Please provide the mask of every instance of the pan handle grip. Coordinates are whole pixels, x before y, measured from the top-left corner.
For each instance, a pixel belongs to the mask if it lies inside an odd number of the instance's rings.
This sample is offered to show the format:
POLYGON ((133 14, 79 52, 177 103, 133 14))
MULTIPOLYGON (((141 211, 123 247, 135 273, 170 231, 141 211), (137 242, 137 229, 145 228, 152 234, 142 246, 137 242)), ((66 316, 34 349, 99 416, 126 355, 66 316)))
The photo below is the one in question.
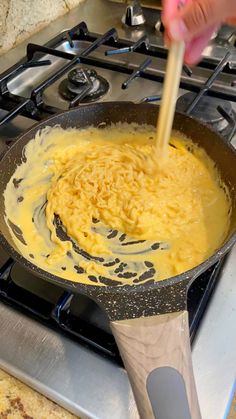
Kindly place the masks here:
POLYGON ((168 314, 117 321, 111 322, 111 327, 120 351, 121 356, 125 365, 134 394, 141 419, 201 419, 193 373, 189 335, 188 319, 188 315, 187 311, 168 314))

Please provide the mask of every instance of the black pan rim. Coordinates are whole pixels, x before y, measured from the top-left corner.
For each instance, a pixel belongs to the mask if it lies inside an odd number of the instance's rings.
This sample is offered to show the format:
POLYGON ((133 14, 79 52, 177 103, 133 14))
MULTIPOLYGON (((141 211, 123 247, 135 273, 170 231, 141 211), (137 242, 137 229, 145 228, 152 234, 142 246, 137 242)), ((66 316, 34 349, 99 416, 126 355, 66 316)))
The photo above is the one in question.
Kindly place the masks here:
MULTIPOLYGON (((37 266, 15 250, 8 242, 0 230, 0 243, 5 250, 10 254, 15 261, 19 263, 30 272, 44 279, 61 287, 66 288, 76 293, 89 294, 120 294, 128 292, 141 293, 148 290, 150 291, 165 287, 172 286, 181 282, 188 281, 188 286, 190 286, 194 279, 217 262, 218 260, 226 255, 236 242, 236 230, 230 237, 223 246, 219 248, 216 252, 202 263, 191 269, 173 277, 158 281, 152 284, 127 284, 120 286, 105 286, 85 284, 78 282, 68 280, 50 273, 37 266)), ((118 101, 116 102, 101 102, 90 104, 82 105, 82 107, 77 107, 70 110, 60 112, 47 118, 33 125, 32 127, 17 138, 4 155, 1 160, 5 160, 19 141, 20 141, 26 136, 30 136, 30 132, 34 134, 47 126, 47 122, 51 122, 59 117, 73 114, 84 108, 111 106, 127 106, 131 105, 137 107, 150 107, 157 110, 158 105, 150 104, 138 104, 128 101, 118 101)), ((236 150, 231 143, 216 131, 194 117, 181 112, 175 113, 187 119, 192 120, 203 126, 209 131, 218 136, 236 156, 236 150)), ((54 125, 60 125, 58 123, 54 125)), ((32 137, 29 141, 33 139, 32 137)))
POLYGON ((190 270, 183 272, 183 273, 164 280, 157 281, 152 284, 127 284, 120 286, 105 286, 85 284, 65 279, 46 271, 34 264, 19 253, 10 245, 0 231, 0 244, 6 252, 8 252, 12 258, 27 270, 33 274, 54 284, 56 284, 63 288, 68 289, 77 293, 87 294, 94 293, 99 294, 100 292, 108 294, 119 294, 126 293, 129 289, 129 292, 140 293, 149 290, 151 291, 156 289, 175 285, 182 282, 188 281, 188 288, 194 280, 202 273, 215 264, 219 259, 224 257, 230 250, 236 242, 236 233, 233 234, 228 240, 223 247, 203 262, 190 270))
MULTIPOLYGON (((32 132, 37 131, 46 127, 46 123, 52 121, 57 118, 61 116, 67 115, 71 115, 83 109, 90 108, 109 106, 127 106, 131 105, 137 107, 149 107, 153 109, 159 109, 160 107, 159 105, 155 105, 151 103, 136 103, 129 101, 116 101, 114 102, 110 101, 104 102, 99 102, 81 105, 68 110, 59 112, 46 118, 42 121, 37 122, 25 132, 17 137, 7 150, 6 153, 1 156, 0 162, 5 159, 18 142, 22 140, 26 136, 27 136, 32 132)), ((236 157, 236 148, 232 145, 230 141, 228 140, 215 130, 204 122, 199 120, 192 115, 188 115, 183 112, 178 111, 174 114, 196 122, 198 124, 202 126, 210 132, 218 136, 224 144, 226 144, 228 148, 230 148, 236 157)), ((34 138, 32 137, 29 141, 30 141, 34 138)))

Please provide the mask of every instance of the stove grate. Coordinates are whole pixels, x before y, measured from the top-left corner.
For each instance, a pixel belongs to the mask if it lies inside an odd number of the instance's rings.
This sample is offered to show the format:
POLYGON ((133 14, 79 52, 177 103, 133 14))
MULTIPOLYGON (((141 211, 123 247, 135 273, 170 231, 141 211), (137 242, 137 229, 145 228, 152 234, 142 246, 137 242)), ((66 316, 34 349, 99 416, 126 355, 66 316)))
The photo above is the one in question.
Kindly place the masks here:
POLYGON ((227 64, 228 64, 231 53, 228 51, 225 55, 225 56, 218 65, 215 70, 208 79, 203 85, 200 89, 199 92, 194 99, 188 106, 186 110, 185 109, 186 114, 191 114, 194 109, 202 97, 202 96, 206 94, 212 86, 214 82, 218 76, 223 70, 227 64))
MULTIPOLYGON (((7 114, 0 120, 0 126, 1 126, 12 120, 18 115, 22 115, 37 121, 44 119, 49 116, 59 112, 61 109, 45 105, 43 101, 43 93, 45 89, 56 81, 65 74, 77 64, 86 64, 109 69, 127 74, 129 77, 126 84, 126 88, 132 79, 138 77, 163 82, 164 72, 157 69, 155 74, 150 70, 143 71, 143 69, 134 70, 130 65, 125 64, 120 64, 108 60, 106 56, 122 53, 133 52, 145 55, 148 61, 151 57, 166 58, 167 52, 157 47, 150 46, 149 41, 146 35, 141 37, 138 41, 134 42, 124 41, 118 38, 117 31, 113 28, 109 30, 104 34, 100 36, 89 32, 86 23, 82 22, 71 29, 60 34, 43 46, 30 43, 27 47, 26 57, 9 69, 0 75, 0 109, 6 110, 7 114), (53 62, 49 59, 45 59, 45 55, 56 57, 69 61, 49 77, 37 86, 31 92, 30 97, 27 98, 10 93, 8 86, 9 82, 15 77, 30 68, 42 66, 50 66, 53 62), (112 48, 104 52, 104 60, 90 56, 100 45, 105 45, 112 48), (75 47, 75 41, 81 41, 84 40, 90 42, 89 46, 79 54, 75 54, 73 50, 75 47), (66 41, 70 44, 71 52, 62 51, 57 49, 66 41)), ((220 97, 229 100, 236 101, 236 96, 233 89, 223 93, 217 89, 212 85, 217 76, 223 71, 228 61, 230 61, 230 53, 229 51, 221 62, 213 71, 211 76, 203 86, 201 82, 194 82, 191 78, 192 70, 186 66, 182 67, 186 75, 181 80, 181 87, 190 91, 198 93, 195 102, 207 91, 208 95, 220 97)), ((74 106, 80 102, 80 97, 67 104, 69 108, 74 106)), ((145 102, 153 101, 151 97, 149 101, 146 97, 145 102)), ((188 111, 189 113, 194 105, 193 103, 188 111)))

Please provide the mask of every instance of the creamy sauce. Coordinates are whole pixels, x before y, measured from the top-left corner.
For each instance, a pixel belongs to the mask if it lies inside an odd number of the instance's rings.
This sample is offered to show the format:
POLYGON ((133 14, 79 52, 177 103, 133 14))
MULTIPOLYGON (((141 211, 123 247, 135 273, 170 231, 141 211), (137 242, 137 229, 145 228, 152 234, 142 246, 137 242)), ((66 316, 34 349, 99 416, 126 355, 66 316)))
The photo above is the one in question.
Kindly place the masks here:
POLYGON ((226 190, 213 163, 204 151, 193 145, 190 140, 180 138, 177 133, 170 141, 167 160, 164 168, 157 170, 158 164, 155 151, 155 128, 122 124, 103 129, 69 130, 64 131, 60 127, 46 128, 27 144, 24 151, 25 159, 17 169, 8 184, 4 194, 7 221, 13 238, 20 252, 33 263, 41 268, 65 279, 96 285, 115 285, 150 282, 164 279, 191 269, 209 257, 221 244, 226 236, 229 225, 230 204, 226 190))

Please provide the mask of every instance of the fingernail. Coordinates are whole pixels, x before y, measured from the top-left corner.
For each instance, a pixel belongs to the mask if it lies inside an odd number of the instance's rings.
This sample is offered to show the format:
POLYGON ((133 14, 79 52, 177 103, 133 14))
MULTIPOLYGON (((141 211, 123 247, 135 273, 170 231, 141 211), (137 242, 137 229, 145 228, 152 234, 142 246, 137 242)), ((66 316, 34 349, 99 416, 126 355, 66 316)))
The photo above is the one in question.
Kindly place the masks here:
POLYGON ((180 41, 185 40, 188 31, 186 26, 182 20, 172 20, 169 24, 169 32, 172 39, 176 41, 180 41))

